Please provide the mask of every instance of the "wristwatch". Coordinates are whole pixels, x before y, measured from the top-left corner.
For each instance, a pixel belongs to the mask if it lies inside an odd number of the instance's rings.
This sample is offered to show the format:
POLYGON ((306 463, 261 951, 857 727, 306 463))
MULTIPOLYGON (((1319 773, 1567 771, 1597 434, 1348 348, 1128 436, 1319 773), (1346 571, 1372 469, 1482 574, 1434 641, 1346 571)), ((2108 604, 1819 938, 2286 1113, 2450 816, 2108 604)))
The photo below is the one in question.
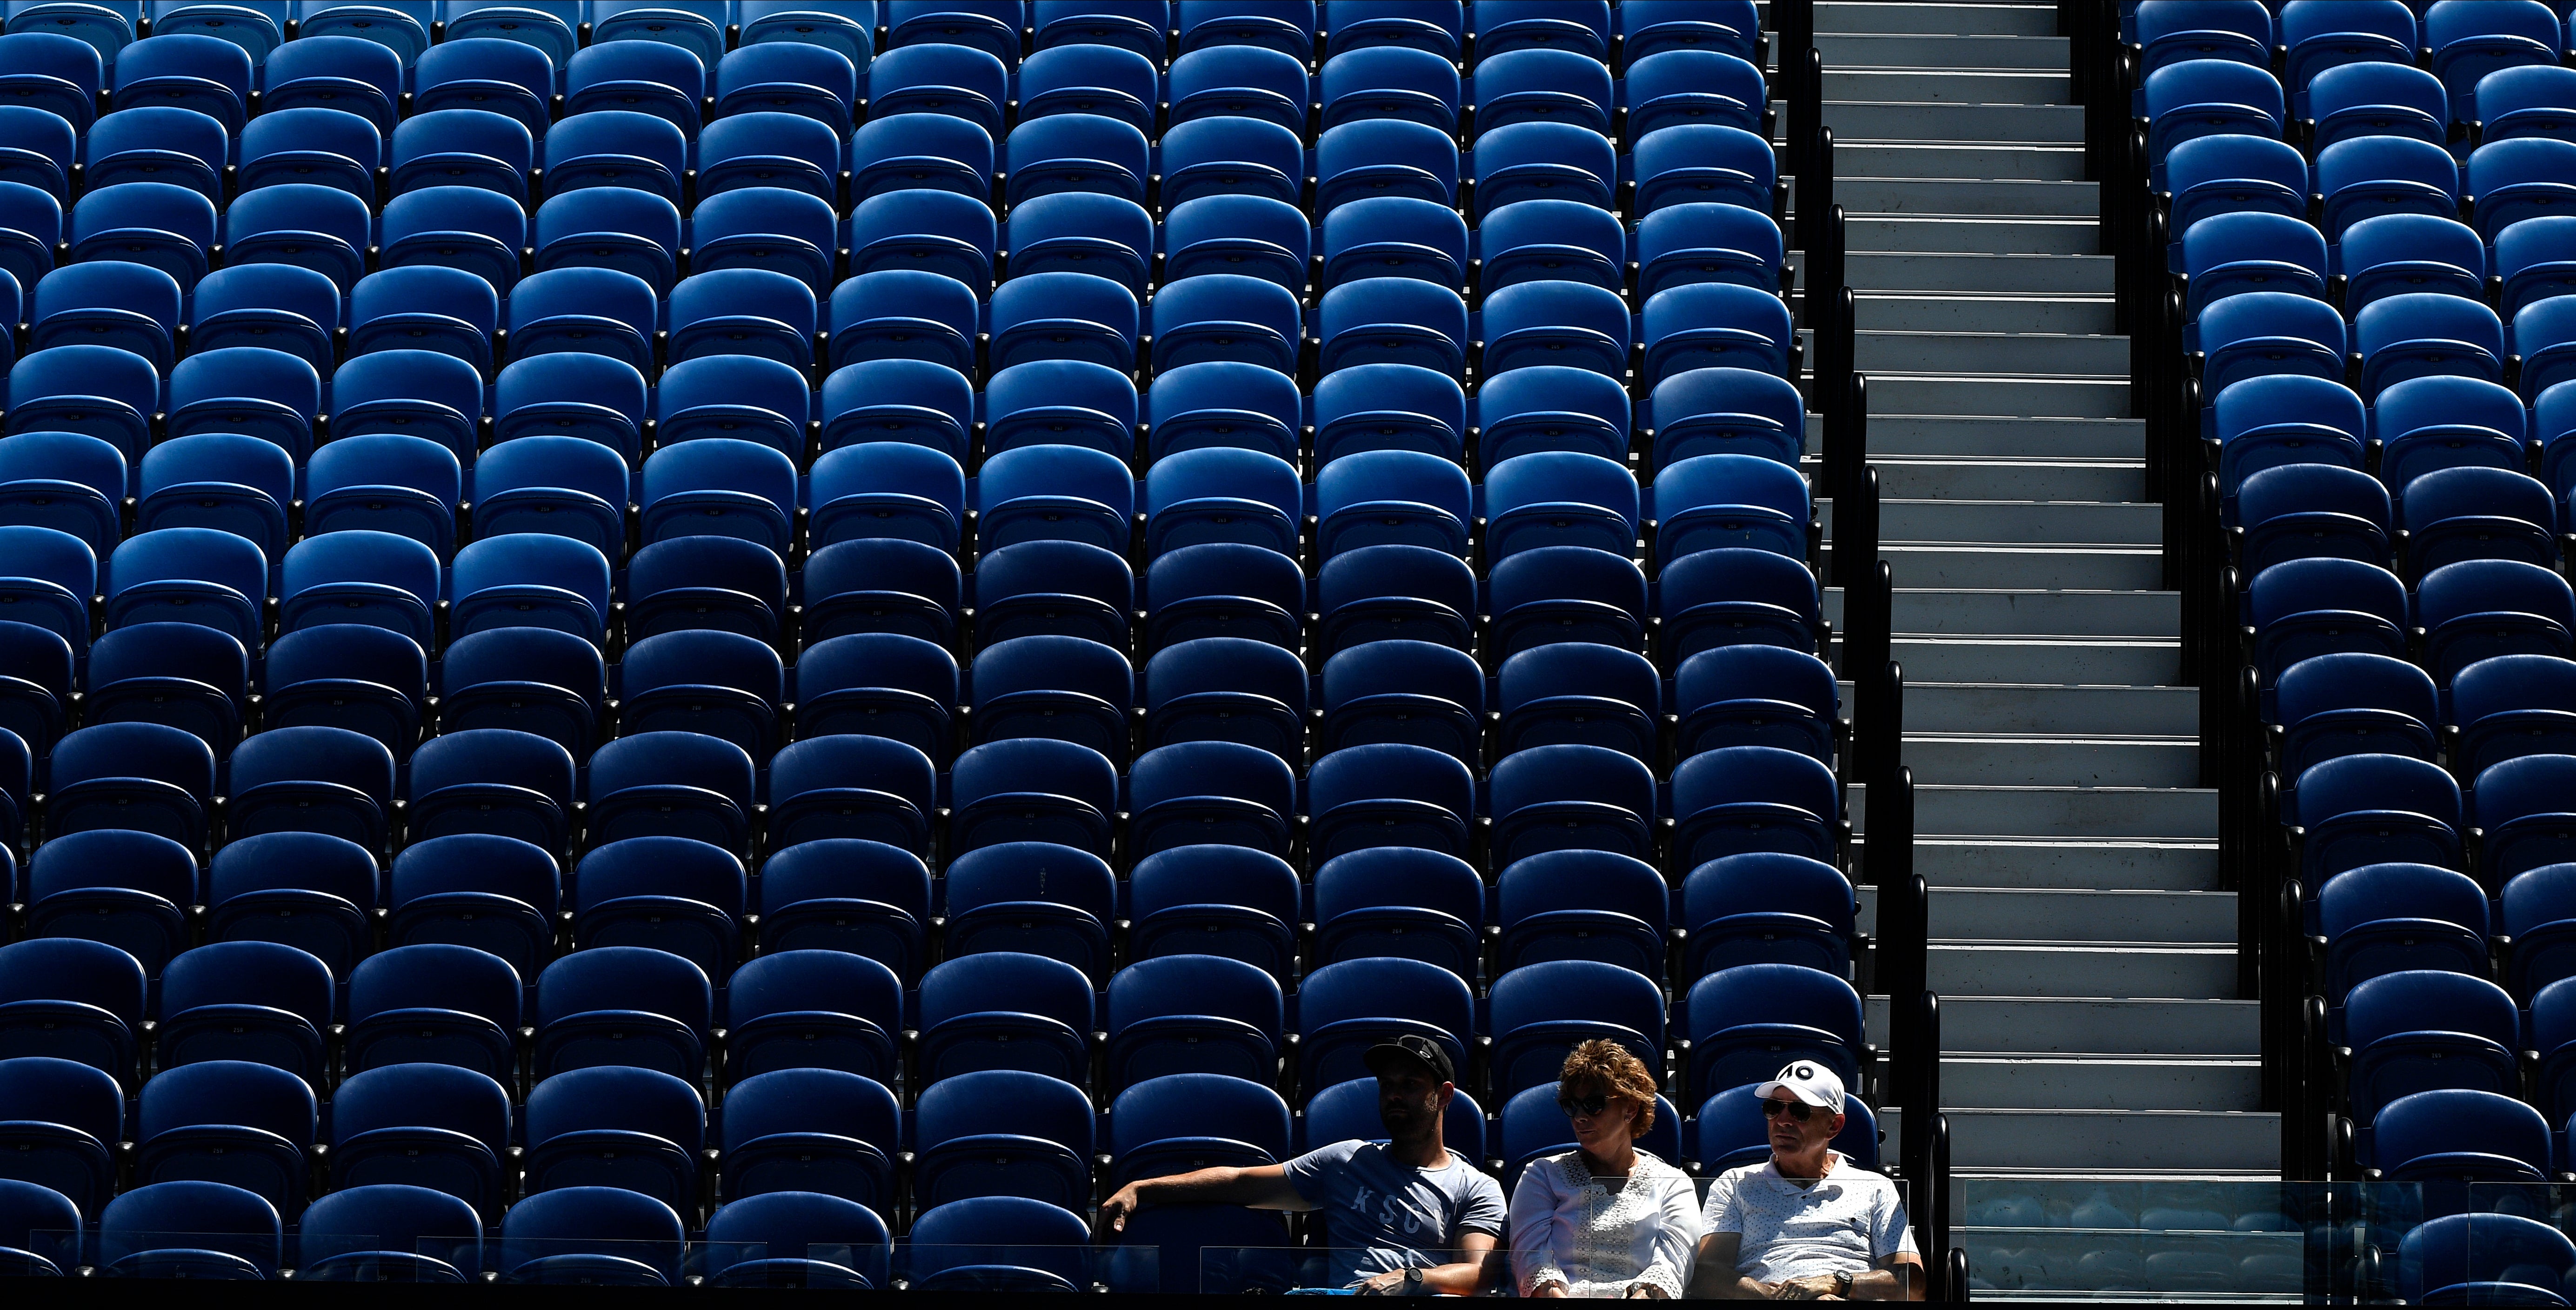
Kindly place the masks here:
POLYGON ((1851 1295, 1855 1280, 1853 1275, 1848 1272, 1836 1272, 1834 1276, 1836 1284, 1836 1296, 1848 1300, 1851 1295))
POLYGON ((1420 1296, 1425 1294, 1423 1270, 1418 1266, 1408 1266, 1404 1272, 1404 1289, 1401 1294, 1407 1296, 1420 1296))

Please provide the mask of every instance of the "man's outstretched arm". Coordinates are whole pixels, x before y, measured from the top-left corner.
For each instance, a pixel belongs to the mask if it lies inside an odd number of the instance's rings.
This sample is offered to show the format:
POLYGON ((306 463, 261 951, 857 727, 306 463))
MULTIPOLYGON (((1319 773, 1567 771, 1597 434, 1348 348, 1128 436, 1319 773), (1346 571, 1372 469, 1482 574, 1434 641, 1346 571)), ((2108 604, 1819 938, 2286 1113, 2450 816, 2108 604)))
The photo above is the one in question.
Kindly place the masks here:
POLYGON ((1288 1180, 1284 1165, 1247 1168, 1218 1166, 1160 1178, 1140 1180, 1127 1184, 1099 1207, 1095 1230, 1103 1240, 1123 1230, 1127 1217, 1148 1206, 1207 1204, 1298 1211, 1314 1208, 1288 1180))

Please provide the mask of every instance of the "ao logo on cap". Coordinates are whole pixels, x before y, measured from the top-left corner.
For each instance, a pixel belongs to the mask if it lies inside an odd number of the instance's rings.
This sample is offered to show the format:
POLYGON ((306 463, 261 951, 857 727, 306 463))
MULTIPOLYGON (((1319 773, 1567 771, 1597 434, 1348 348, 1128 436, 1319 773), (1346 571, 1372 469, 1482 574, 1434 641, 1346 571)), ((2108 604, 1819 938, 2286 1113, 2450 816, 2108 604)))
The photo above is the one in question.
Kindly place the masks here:
POLYGON ((1788 1077, 1800 1080, 1813 1080, 1817 1075, 1817 1071, 1813 1066, 1805 1063, 1800 1063, 1790 1067, 1787 1073, 1788 1077))

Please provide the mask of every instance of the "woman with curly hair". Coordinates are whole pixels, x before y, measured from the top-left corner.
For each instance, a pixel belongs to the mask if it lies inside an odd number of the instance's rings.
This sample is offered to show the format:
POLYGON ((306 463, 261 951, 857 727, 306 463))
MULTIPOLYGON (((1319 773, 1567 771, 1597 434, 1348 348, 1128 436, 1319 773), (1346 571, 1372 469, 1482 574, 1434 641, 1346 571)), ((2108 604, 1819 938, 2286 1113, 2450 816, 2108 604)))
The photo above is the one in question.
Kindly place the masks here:
POLYGON ((1576 1149, 1533 1161, 1517 1182, 1510 1209, 1510 1252, 1521 1295, 1537 1297, 1679 1298, 1689 1280, 1699 1229, 1697 1197, 1690 1179, 1673 1165, 1635 1148, 1657 1115, 1655 1078, 1640 1060, 1615 1041, 1593 1038, 1574 1047, 1561 1069, 1557 1100, 1568 1115, 1576 1149))

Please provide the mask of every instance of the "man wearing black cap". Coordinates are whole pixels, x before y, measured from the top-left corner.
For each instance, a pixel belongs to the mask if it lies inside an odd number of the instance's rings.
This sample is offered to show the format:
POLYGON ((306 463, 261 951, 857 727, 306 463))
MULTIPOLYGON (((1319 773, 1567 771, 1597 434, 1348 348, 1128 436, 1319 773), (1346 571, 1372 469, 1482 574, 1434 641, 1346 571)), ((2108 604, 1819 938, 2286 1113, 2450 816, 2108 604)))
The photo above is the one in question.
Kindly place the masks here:
POLYGON ((1371 1048, 1364 1057, 1378 1084, 1381 1121, 1389 1134, 1388 1142, 1344 1141, 1310 1151, 1286 1164, 1249 1168, 1218 1167, 1128 1184, 1100 1206, 1098 1224, 1102 1237, 1121 1231, 1129 1214, 1152 1205, 1214 1204, 1297 1211, 1325 1211, 1331 1247, 1328 1282, 1369 1294, 1473 1294, 1486 1280, 1487 1262, 1509 1220, 1497 1182, 1444 1147, 1444 1113, 1455 1091, 1452 1061, 1436 1043, 1411 1034, 1371 1048))

